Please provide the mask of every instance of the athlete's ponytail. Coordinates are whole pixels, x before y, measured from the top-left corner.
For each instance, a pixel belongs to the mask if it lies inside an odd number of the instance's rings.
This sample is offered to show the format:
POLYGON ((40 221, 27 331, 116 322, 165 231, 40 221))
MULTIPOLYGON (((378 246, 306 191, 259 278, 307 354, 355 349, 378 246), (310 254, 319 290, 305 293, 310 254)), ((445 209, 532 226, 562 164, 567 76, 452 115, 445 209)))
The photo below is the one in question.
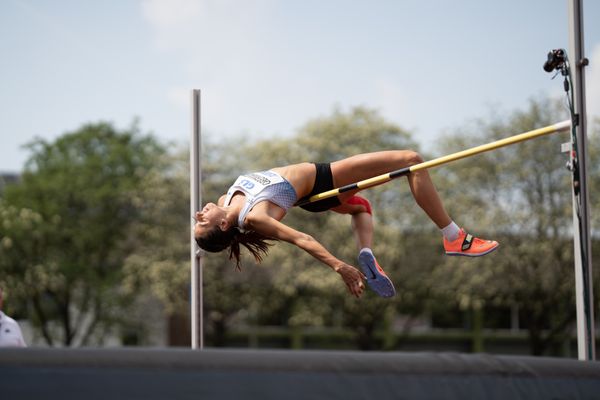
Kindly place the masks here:
POLYGON ((236 227, 232 227, 225 231, 216 226, 203 237, 197 237, 196 241, 200 248, 210 252, 219 252, 230 246, 229 260, 235 259, 236 265, 236 269, 241 270, 240 244, 247 248, 254 257, 257 262, 261 262, 268 252, 268 248, 271 244, 266 240, 276 240, 265 236, 253 231, 248 231, 242 232, 236 227))

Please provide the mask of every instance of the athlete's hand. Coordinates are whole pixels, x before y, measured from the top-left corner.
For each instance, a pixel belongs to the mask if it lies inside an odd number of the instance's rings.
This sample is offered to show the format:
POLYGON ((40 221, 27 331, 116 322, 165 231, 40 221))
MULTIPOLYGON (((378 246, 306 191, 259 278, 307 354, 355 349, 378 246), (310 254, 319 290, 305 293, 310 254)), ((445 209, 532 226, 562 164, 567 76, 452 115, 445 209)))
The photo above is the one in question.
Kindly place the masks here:
POLYGON ((336 272, 341 275, 351 294, 358 298, 361 296, 365 288, 364 282, 363 281, 367 278, 357 269, 347 264, 344 263, 336 268, 336 272))

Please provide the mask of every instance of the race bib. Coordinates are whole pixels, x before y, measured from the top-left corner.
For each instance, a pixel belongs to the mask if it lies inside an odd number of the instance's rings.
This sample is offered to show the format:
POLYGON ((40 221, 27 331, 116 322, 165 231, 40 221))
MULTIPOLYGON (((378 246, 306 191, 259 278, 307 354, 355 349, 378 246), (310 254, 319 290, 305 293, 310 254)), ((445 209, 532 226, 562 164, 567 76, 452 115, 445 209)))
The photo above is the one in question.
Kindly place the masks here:
POLYGON ((263 171, 261 172, 252 173, 239 176, 235 182, 232 188, 238 187, 242 189, 247 193, 252 196, 256 196, 266 187, 270 185, 278 183, 283 182, 283 178, 277 174, 271 171, 263 171))

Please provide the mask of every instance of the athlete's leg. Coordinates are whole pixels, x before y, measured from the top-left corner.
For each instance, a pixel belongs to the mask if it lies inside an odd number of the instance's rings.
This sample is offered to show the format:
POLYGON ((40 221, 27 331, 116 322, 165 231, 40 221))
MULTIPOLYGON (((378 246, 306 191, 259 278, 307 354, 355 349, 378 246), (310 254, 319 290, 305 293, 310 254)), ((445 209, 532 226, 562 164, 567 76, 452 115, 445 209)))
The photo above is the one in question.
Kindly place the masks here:
POLYGON ((373 218, 364 205, 343 203, 343 204, 331 210, 343 214, 348 214, 352 216, 351 225, 352 229, 358 249, 359 250, 372 247, 373 231, 374 233, 373 222, 373 218))
POLYGON ((352 226, 354 234, 359 251, 358 262, 367 279, 367 283, 375 293, 383 297, 390 297, 395 295, 395 289, 392 282, 379 265, 371 249, 372 245, 373 231, 373 222, 371 206, 369 202, 364 198, 359 196, 353 196, 339 206, 332 209, 333 211, 344 214, 350 214, 352 217, 352 226))
MULTIPOLYGON (((339 187, 423 162, 423 160, 419 154, 410 150, 395 150, 361 154, 331 163, 331 167, 335 186, 339 187)), ((409 174, 407 177, 411 191, 417 203, 440 229, 450 224, 451 220, 445 209, 432 181, 426 169, 409 174)), ((356 191, 352 191, 338 195, 342 202, 356 193, 356 191)))
MULTIPOLYGON (((485 255, 496 249, 498 245, 497 241, 484 240, 474 237, 458 227, 450 218, 445 210, 440 198, 427 171, 421 170, 407 175, 412 194, 418 204, 442 231, 444 238, 444 246, 447 254, 452 255, 477 256, 485 255)), ((414 165, 424 161, 418 153, 408 150, 397 150, 362 154, 332 163, 331 167, 335 186, 338 187, 414 165)), ((338 195, 339 199, 343 202, 355 194, 357 190, 338 195)))

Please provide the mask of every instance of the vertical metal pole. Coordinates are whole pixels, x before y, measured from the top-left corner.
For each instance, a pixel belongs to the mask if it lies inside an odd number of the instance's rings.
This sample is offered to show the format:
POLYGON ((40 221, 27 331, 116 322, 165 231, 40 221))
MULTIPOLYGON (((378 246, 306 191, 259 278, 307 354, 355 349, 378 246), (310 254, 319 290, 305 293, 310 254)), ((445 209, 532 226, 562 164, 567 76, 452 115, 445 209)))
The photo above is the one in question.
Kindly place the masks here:
MULTIPOLYGON (((202 280, 202 264, 201 251, 197 246, 195 241, 193 229, 191 229, 190 237, 191 275, 191 345, 192 349, 202 349, 204 345, 203 340, 203 303, 202 280)), ((192 124, 190 146, 190 211, 193 216, 201 207, 201 164, 200 160, 201 154, 201 115, 200 110, 201 102, 201 91, 195 88, 192 92, 192 124)))
POLYGON ((579 177, 578 188, 574 184, 573 199, 574 236, 576 296, 578 347, 578 359, 583 360, 595 360, 595 335, 593 301, 592 269, 589 206, 588 207, 589 197, 587 186, 586 166, 587 162, 587 131, 585 92, 585 74, 584 68, 587 63, 584 56, 582 0, 568 0, 570 37, 569 38, 570 45, 569 58, 572 64, 574 104, 576 119, 575 129, 577 142, 577 148, 572 150, 576 152, 578 159, 579 177))

